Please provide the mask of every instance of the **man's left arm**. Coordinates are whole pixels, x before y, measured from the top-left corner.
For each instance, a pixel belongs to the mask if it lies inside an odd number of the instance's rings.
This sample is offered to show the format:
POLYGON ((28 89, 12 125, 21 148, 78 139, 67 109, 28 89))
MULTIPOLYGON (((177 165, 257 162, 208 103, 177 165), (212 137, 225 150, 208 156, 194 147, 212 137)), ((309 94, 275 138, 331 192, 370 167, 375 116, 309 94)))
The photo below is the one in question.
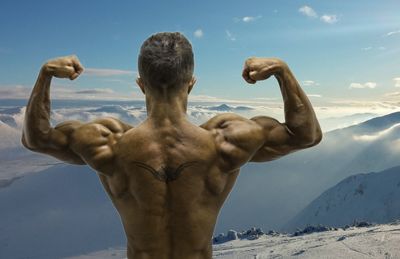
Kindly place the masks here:
POLYGON ((243 76, 247 82, 253 84, 259 81, 264 80, 273 75, 278 81, 284 102, 285 123, 281 123, 275 119, 265 116, 257 116, 250 119, 261 126, 265 141, 261 148, 256 152, 250 161, 259 162, 273 160, 295 151, 313 146, 319 143, 322 138, 322 134, 320 126, 315 114, 313 107, 286 63, 281 60, 274 58, 251 58, 246 61, 243 76))
POLYGON ((50 122, 50 108, 51 104, 50 97, 50 86, 52 77, 67 78, 73 80, 78 77, 83 70, 83 68, 76 56, 68 56, 48 61, 41 69, 26 108, 24 124, 22 132, 22 144, 27 148, 36 152, 46 153, 64 161, 75 164, 86 164, 83 160, 69 148, 69 138, 76 128, 80 127, 82 123, 78 121, 69 121, 52 128, 50 122))

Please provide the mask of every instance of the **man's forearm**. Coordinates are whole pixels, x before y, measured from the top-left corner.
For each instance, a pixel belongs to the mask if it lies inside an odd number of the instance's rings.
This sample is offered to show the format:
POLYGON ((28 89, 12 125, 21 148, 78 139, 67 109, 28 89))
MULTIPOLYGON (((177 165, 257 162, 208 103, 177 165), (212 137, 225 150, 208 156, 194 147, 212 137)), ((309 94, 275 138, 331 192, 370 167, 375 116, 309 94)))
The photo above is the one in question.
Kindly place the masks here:
POLYGON ((301 88, 299 84, 287 65, 283 63, 281 68, 275 75, 279 83, 284 102, 285 119, 285 123, 289 129, 299 141, 303 141, 311 144, 316 141, 319 142, 322 136, 320 127, 312 106, 308 98, 301 88))
POLYGON ((35 148, 41 145, 45 144, 51 129, 50 120, 50 108, 51 104, 50 99, 50 85, 52 76, 45 72, 45 66, 40 71, 26 108, 22 140, 23 144, 30 148, 35 148))

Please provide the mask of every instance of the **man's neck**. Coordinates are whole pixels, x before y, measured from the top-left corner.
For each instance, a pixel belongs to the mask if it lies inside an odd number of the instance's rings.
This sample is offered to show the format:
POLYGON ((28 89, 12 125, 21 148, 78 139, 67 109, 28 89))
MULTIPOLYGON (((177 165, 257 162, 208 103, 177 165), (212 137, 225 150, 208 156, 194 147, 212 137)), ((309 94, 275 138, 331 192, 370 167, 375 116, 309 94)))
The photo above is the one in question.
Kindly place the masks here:
POLYGON ((147 110, 148 120, 157 125, 178 124, 187 121, 187 117, 186 113, 187 107, 187 95, 185 96, 175 96, 161 97, 153 98, 155 97, 146 96, 146 106, 147 110))

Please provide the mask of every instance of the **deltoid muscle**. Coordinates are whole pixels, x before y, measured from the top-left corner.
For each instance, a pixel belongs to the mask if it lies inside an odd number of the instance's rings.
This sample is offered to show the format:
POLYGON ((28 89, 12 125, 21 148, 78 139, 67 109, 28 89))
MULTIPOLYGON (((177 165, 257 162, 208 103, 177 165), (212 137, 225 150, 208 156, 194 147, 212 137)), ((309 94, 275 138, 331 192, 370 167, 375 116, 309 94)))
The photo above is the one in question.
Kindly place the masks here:
POLYGON ((164 182, 168 182, 176 180, 181 174, 184 169, 198 163, 200 163, 196 161, 192 161, 184 163, 180 165, 175 169, 171 167, 167 166, 162 166, 160 170, 156 170, 152 167, 144 163, 135 161, 133 163, 137 166, 142 168, 149 172, 158 180, 164 182))

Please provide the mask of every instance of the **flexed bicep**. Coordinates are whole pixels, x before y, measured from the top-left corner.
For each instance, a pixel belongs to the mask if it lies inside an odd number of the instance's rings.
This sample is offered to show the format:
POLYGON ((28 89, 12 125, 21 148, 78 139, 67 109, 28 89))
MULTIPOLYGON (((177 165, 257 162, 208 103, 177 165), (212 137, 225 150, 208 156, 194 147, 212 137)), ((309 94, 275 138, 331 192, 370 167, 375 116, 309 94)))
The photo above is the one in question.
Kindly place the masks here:
POLYGON ((301 144, 296 142, 296 138, 293 137, 294 135, 286 125, 273 118, 265 116, 257 116, 250 119, 255 122, 262 127, 264 141, 261 147, 257 150, 253 156, 250 161, 253 162, 264 162, 274 160, 293 152, 303 148, 301 144))

